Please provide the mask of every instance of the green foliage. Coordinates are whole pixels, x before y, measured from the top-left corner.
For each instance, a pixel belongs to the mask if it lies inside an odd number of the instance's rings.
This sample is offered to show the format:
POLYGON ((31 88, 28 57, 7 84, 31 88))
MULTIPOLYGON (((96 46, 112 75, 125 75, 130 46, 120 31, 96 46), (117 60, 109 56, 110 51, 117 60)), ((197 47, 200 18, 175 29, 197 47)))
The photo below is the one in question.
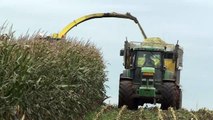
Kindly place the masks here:
POLYGON ((90 44, 89 42, 85 43, 73 40, 65 41, 66 40, 56 41, 51 41, 36 39, 25 40, 21 39, 15 40, 10 40, 8 39, 0 40, 0 119, 22 119, 20 118, 30 119, 83 119, 85 114, 90 111, 94 110, 94 108, 101 105, 106 96, 105 95, 104 83, 106 80, 106 76, 104 71, 105 67, 100 50, 96 49, 94 45, 90 44))

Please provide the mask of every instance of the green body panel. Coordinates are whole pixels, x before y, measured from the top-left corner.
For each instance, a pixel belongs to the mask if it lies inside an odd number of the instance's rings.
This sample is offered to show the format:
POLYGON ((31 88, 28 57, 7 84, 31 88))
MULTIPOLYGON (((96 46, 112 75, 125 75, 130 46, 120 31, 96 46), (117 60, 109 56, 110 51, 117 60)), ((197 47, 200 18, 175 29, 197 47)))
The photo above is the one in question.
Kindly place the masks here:
MULTIPOLYGON (((139 92, 138 92, 140 96, 147 97, 155 97, 156 95, 156 88, 154 86, 154 82, 149 80, 154 79, 152 78, 148 79, 150 78, 144 78, 146 79, 146 83, 142 84, 138 89, 139 92), (152 82, 151 84, 149 83, 152 82)), ((141 70, 142 73, 155 73, 155 68, 151 67, 142 67, 141 70)), ((144 79, 143 77, 142 79, 144 79)))
POLYGON ((139 88, 139 95, 145 97, 155 97, 156 95, 156 89, 154 87, 142 86, 140 87, 139 88))
POLYGON ((142 67, 141 70, 143 73, 155 73, 155 68, 151 67, 142 67))

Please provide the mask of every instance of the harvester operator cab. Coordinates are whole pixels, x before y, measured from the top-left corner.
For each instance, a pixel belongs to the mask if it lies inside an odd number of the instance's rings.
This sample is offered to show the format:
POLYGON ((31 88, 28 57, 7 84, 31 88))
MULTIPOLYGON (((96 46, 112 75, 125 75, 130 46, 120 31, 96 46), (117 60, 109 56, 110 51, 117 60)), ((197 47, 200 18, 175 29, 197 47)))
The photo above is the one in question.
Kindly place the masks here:
POLYGON ((138 51, 137 54, 137 58, 135 62, 137 63, 136 67, 150 67, 157 68, 161 67, 161 56, 160 52, 154 52, 142 51, 138 51))
POLYGON ((154 76, 152 76, 156 79, 154 80, 160 81, 162 77, 163 72, 162 71, 162 70, 163 66, 162 68, 163 62, 162 64, 163 60, 162 62, 161 52, 147 51, 137 51, 136 53, 136 57, 135 61, 136 65, 135 66, 136 68, 140 68, 142 71, 140 72, 143 72, 144 69, 153 69, 154 71, 154 76))

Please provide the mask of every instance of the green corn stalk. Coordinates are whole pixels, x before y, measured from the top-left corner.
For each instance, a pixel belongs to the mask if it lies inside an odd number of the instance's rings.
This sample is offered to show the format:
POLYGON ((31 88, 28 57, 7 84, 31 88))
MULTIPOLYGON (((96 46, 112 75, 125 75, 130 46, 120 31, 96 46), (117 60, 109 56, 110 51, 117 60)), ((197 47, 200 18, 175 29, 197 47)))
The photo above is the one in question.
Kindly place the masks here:
POLYGON ((85 114, 90 111, 94 110, 96 106, 100 106, 105 98, 106 97, 105 92, 104 83, 106 80, 105 67, 103 59, 99 49, 89 42, 85 43, 74 40, 52 41, 41 40, 32 38, 28 40, 18 39, 19 40, 1 41, 0 44, 0 119, 14 119, 12 118, 22 119, 83 119, 85 114))

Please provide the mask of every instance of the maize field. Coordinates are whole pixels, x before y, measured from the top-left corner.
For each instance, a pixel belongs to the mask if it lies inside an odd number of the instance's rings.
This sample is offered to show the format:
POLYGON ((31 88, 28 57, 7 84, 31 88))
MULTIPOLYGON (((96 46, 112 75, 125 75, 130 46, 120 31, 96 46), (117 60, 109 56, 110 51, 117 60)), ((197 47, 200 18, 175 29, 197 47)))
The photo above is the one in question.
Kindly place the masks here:
POLYGON ((10 34, 6 36, 2 34, 0 28, 0 106, 0 120, 18 119, 25 120, 37 120, 52 119, 50 120, 59 119, 63 120, 70 119, 83 119, 86 113, 96 109, 96 107, 101 105, 106 97, 105 94, 104 82, 106 81, 105 66, 99 49, 89 42, 83 42, 72 39, 68 40, 60 40, 62 41, 40 39, 35 36, 22 36, 16 39, 10 34))
POLYGON ((197 111, 191 111, 184 109, 175 110, 172 108, 167 109, 169 110, 162 110, 157 107, 147 108, 140 107, 137 111, 128 110, 126 106, 121 107, 123 108, 118 109, 117 106, 107 105, 105 106, 103 106, 96 111, 96 112, 88 114, 86 120, 213 120, 213 111, 208 110, 204 108, 197 111))

